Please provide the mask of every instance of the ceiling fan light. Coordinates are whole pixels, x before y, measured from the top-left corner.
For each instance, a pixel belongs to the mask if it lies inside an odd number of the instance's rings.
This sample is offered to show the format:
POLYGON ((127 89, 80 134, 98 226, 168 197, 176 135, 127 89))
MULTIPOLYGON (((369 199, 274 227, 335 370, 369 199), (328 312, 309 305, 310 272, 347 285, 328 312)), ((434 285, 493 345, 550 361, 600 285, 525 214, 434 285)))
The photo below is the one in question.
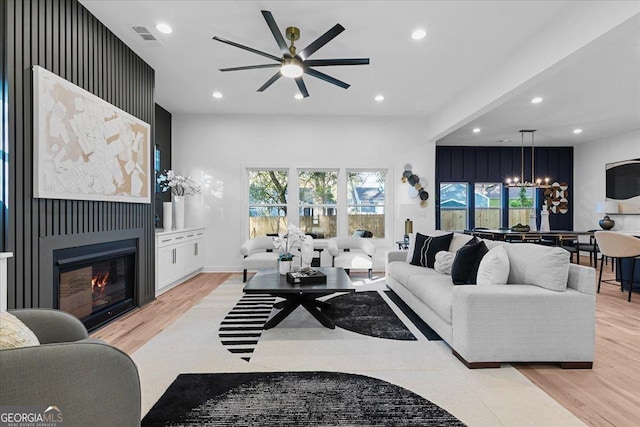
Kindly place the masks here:
POLYGON ((285 59, 281 68, 281 73, 284 77, 293 78, 297 78, 303 75, 303 68, 295 60, 289 59, 285 59))

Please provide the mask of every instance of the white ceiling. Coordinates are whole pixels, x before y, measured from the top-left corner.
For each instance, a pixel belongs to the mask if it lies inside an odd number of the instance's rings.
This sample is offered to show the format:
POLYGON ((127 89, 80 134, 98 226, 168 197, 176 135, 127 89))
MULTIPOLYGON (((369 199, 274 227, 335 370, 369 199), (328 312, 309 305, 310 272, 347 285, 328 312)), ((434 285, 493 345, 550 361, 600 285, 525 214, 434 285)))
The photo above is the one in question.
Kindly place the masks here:
MULTIPOLYGON (((598 2, 539 1, 207 1, 80 0, 85 7, 156 70, 156 102, 172 113, 213 114, 380 116, 408 116, 428 118, 438 112, 511 59, 518 49, 552 26, 571 25, 570 19, 598 2), (312 59, 369 57, 372 64, 363 66, 324 67, 321 71, 353 85, 345 90, 309 76, 303 77, 311 97, 295 101, 296 84, 283 77, 261 94, 255 90, 274 74, 274 69, 253 70, 222 73, 218 68, 269 63, 267 58, 211 40, 214 35, 279 56, 279 50, 261 14, 262 9, 271 11, 279 27, 298 26, 302 37, 295 45, 302 49, 338 22, 347 29, 313 55, 312 59), (146 26, 160 41, 159 45, 151 46, 142 41, 130 27, 136 25, 146 26), (168 22, 173 28, 173 34, 163 35, 154 28, 157 22, 168 22), (427 37, 421 41, 411 40, 411 31, 420 27, 427 29, 427 37), (385 95, 385 102, 377 103, 373 99, 378 92, 385 95), (220 91, 225 97, 214 100, 212 91, 220 91)), ((512 145, 519 143, 518 129, 538 128, 537 138, 545 145, 571 145, 579 141, 590 141, 640 128, 640 24, 629 28, 578 54, 500 99, 501 104, 437 142, 441 144, 495 145, 497 140, 512 139, 512 145), (533 95, 545 97, 543 103, 533 106, 529 101, 533 95), (569 131, 580 126, 584 131, 577 140, 569 131), (469 133, 476 126, 482 128, 481 134, 469 133)))

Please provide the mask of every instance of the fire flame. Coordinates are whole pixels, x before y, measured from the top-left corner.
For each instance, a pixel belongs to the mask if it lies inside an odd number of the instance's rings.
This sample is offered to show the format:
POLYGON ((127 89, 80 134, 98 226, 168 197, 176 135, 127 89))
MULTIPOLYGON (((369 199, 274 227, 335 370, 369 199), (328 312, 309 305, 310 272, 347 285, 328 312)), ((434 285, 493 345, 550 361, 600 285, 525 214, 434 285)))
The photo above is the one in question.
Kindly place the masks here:
POLYGON ((94 295, 94 297, 97 293, 99 298, 103 297, 108 282, 109 276, 109 272, 104 274, 98 274, 92 278, 92 292, 94 295))

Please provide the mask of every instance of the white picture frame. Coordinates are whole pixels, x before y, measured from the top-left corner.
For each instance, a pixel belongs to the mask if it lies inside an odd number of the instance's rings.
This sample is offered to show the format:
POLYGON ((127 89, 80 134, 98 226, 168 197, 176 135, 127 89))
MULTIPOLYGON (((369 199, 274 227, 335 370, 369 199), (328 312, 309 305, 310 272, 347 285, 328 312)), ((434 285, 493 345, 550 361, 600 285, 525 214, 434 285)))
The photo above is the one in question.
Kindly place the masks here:
POLYGON ((151 128, 149 124, 118 108, 91 93, 39 66, 33 66, 33 73, 33 149, 34 169, 33 190, 35 198, 108 201, 150 204, 153 191, 151 160, 151 128))

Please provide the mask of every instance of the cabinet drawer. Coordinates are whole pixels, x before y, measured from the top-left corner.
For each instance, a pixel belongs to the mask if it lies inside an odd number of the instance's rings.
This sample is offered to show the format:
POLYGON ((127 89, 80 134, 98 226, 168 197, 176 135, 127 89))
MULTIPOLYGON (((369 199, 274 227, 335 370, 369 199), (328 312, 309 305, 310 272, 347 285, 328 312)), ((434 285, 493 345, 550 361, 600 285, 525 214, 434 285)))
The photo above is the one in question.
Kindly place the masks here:
POLYGON ((157 247, 164 247, 170 245, 177 244, 185 241, 186 239, 185 233, 174 233, 176 234, 165 235, 157 237, 157 247))

